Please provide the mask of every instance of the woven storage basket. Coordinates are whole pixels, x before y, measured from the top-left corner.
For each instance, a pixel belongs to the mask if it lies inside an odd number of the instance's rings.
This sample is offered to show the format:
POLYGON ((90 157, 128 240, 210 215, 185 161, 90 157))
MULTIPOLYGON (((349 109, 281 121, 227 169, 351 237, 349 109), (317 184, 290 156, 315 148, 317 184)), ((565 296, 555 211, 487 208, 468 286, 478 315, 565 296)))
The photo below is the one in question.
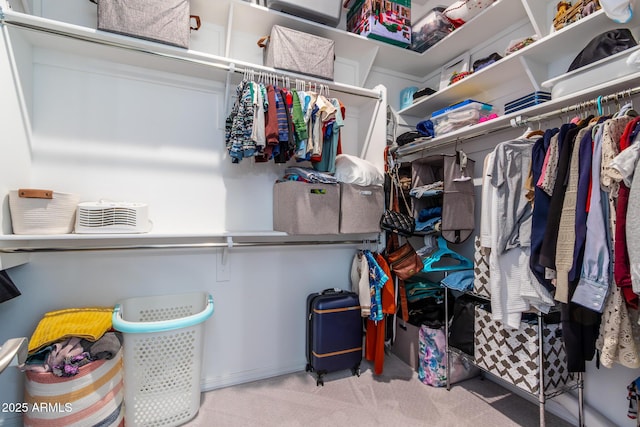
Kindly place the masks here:
POLYGON ((63 426, 68 427, 97 426, 114 427, 123 425, 124 411, 124 378, 123 351, 121 350, 113 358, 94 361, 80 367, 77 375, 69 377, 58 377, 49 372, 26 371, 24 401, 29 410, 24 414, 24 426, 35 427, 46 427, 63 426))
POLYGON ((66 234, 72 232, 75 220, 75 212, 80 199, 78 195, 67 193, 56 192, 49 190, 21 189, 9 192, 9 204, 13 230, 13 234, 66 234))

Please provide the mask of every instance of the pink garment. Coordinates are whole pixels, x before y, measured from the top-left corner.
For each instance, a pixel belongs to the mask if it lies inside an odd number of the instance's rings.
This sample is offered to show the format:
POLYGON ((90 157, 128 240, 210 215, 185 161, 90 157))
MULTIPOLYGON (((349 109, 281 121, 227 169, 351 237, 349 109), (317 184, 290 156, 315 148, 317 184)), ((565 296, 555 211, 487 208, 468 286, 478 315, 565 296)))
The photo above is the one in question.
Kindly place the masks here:
POLYGON ((537 183, 536 184, 537 187, 542 188, 543 183, 545 176, 550 156, 550 151, 551 150, 547 149, 544 160, 539 179, 537 183))

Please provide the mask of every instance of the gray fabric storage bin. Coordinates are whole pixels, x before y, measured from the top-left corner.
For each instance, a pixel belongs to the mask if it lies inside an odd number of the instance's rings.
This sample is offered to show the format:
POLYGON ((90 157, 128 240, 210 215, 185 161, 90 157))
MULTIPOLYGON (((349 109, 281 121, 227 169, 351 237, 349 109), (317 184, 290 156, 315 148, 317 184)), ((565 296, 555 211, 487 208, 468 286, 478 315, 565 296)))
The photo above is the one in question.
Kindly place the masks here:
POLYGON ((329 80, 334 80, 334 55, 335 41, 276 25, 274 25, 264 48, 264 65, 277 69, 305 74, 329 80))
POLYGON ((313 0, 267 0, 267 8, 285 12, 316 22, 335 27, 339 24, 342 12, 342 0, 324 0, 320 2, 313 0))
POLYGON ((275 231, 281 231, 290 234, 318 235, 323 234, 338 234, 339 228, 340 188, 338 184, 321 184, 293 181, 275 182, 273 197, 273 227, 275 231))
POLYGON ((340 233, 344 234, 355 233, 375 233, 380 232, 379 222, 384 210, 384 188, 381 186, 363 186, 354 184, 340 183, 340 233))
POLYGON ((91 0, 98 5, 97 11, 98 19, 97 28, 101 30, 153 41, 185 48, 189 48, 190 32, 190 4, 189 0, 91 0))

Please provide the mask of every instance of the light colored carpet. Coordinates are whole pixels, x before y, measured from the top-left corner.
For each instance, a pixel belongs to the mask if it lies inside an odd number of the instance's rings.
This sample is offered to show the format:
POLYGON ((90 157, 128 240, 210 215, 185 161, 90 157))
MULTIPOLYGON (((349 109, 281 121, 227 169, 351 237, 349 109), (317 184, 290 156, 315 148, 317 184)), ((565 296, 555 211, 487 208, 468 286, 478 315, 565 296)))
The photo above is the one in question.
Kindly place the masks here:
MULTIPOLYGON (((478 377, 453 385, 450 391, 425 385, 418 380, 416 372, 394 355, 386 355, 383 375, 373 375, 372 366, 363 360, 361 377, 353 376, 347 371, 325 375, 324 386, 316 386, 315 376, 306 372, 301 372, 212 391, 203 394, 201 407, 197 415, 187 426, 260 427, 264 426, 305 427, 367 426, 404 427, 433 426, 452 427, 465 426, 474 427, 529 426, 534 427, 539 425, 539 409, 538 405, 511 393, 495 383, 478 377)), ((563 427, 572 425, 546 411, 546 426, 563 427)))

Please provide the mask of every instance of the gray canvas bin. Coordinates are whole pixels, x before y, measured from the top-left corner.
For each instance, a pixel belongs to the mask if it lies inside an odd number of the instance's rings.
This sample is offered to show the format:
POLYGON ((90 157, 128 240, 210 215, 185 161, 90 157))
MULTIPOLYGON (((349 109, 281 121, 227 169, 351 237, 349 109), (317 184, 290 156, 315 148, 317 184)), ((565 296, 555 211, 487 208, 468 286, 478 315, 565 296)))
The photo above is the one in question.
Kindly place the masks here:
POLYGON ((339 24, 342 11, 342 0, 325 0, 321 1, 309 0, 267 0, 267 6, 268 8, 284 12, 309 20, 334 27, 339 24))
POLYGON ((340 206, 340 233, 344 234, 355 233, 376 233, 380 232, 379 222, 384 210, 384 188, 378 185, 366 186, 352 184, 340 183, 341 190, 340 195, 341 199, 340 206))
POLYGON ((263 58, 265 66, 277 69, 309 75, 328 80, 334 80, 334 55, 335 41, 280 26, 274 24, 267 42, 259 45, 264 46, 263 58))
POLYGON ((98 5, 97 11, 98 19, 97 28, 101 30, 153 41, 185 48, 189 48, 190 32, 190 5, 189 0, 91 0, 98 5))
POLYGON ((273 198, 273 227, 275 231, 281 231, 290 234, 316 235, 323 234, 338 234, 339 228, 340 188, 338 184, 321 184, 293 181, 275 182, 273 198))

